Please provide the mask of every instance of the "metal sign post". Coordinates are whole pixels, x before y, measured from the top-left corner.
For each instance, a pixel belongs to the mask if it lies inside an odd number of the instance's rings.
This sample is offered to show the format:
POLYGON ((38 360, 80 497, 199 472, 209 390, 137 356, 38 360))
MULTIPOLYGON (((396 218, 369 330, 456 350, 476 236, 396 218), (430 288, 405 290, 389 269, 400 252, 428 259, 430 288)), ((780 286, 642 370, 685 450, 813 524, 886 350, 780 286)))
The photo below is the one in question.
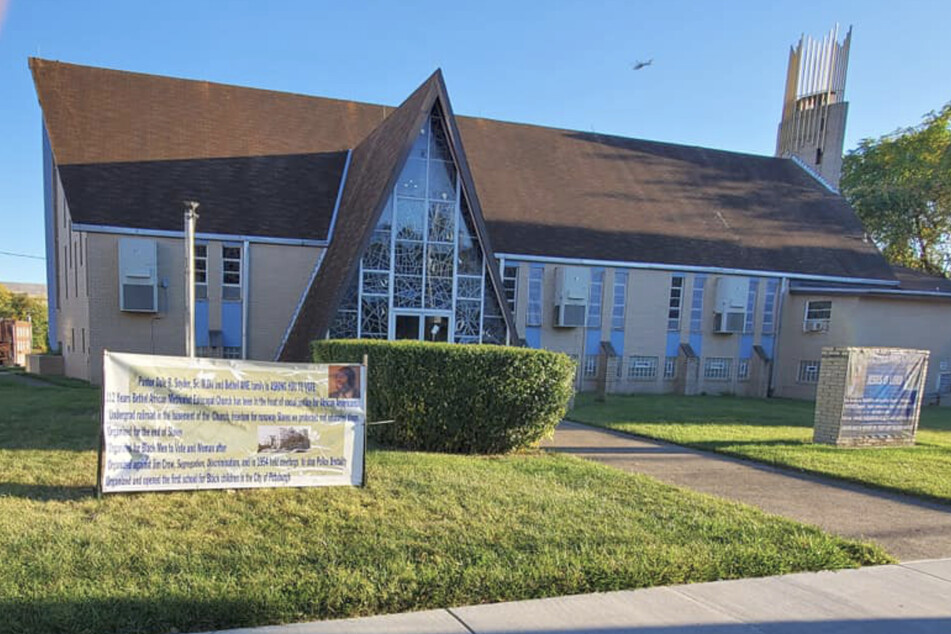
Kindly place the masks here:
POLYGON ((195 284, 194 261, 195 250, 194 246, 195 228, 198 217, 197 210, 199 203, 195 201, 185 201, 186 210, 184 214, 185 236, 185 289, 186 293, 185 304, 186 309, 185 330, 185 356, 193 358, 196 356, 195 351, 195 284))

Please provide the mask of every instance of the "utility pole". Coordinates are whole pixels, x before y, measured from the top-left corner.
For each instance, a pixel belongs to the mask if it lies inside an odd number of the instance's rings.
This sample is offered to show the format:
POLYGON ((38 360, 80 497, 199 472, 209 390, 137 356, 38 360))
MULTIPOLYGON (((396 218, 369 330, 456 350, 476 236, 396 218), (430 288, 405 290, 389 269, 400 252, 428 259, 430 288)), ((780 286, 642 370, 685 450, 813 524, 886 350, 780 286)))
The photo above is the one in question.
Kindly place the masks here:
POLYGON ((194 260, 195 251, 194 246, 195 228, 198 217, 197 210, 199 203, 195 201, 183 201, 186 208, 184 214, 185 236, 185 308, 186 312, 185 329, 185 344, 186 356, 192 358, 196 357, 195 350, 195 283, 194 260))

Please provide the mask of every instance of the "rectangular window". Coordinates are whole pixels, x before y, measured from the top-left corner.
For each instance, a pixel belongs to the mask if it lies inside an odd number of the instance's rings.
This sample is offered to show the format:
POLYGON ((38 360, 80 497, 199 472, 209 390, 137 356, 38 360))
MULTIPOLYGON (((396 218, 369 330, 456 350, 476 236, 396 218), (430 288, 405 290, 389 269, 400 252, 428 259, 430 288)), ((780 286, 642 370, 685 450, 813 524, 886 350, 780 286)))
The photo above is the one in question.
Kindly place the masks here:
POLYGON ((601 310, 603 286, 604 271, 600 269, 592 269, 589 291, 587 318, 587 328, 600 328, 601 324, 601 310))
POLYGON ((694 279, 691 308, 691 325, 690 323, 691 332, 696 333, 702 332, 703 305, 703 301, 705 280, 705 276, 697 275, 694 279))
POLYGON ((532 266, 529 271, 528 294, 528 301, 526 325, 531 326, 542 326, 542 293, 544 270, 543 266, 532 266))
POLYGON ((951 394, 951 372, 940 372, 938 379, 938 392, 941 394, 951 394))
POLYGON ((775 321, 775 313, 776 309, 779 280, 775 279, 768 279, 766 285, 766 291, 763 316, 762 330, 763 334, 770 334, 774 333, 775 321))
POLYGON ((207 244, 195 244, 194 261, 195 295, 196 299, 207 299, 207 244))
POLYGON ((224 346, 222 350, 222 354, 223 358, 228 359, 241 359, 241 347, 224 346))
POLYGON ((241 300, 241 246, 236 246, 222 245, 222 298, 226 300, 241 300))
POLYGON ((597 372, 599 355, 595 354, 596 355, 586 355, 584 364, 583 373, 584 378, 597 378, 597 372))
POLYGON ((750 369, 750 358, 742 358, 738 360, 737 371, 737 380, 744 381, 749 379, 750 369))
POLYGON ((507 265, 503 267, 502 274, 503 289, 506 301, 512 314, 515 315, 515 308, 517 292, 517 280, 519 267, 516 265, 507 265))
POLYGON ((831 317, 832 300, 813 300, 806 303, 804 326, 804 330, 808 332, 828 330, 831 317))
POLYGON ((683 295, 684 279, 683 275, 674 275, 671 279, 670 293, 669 298, 668 327, 668 331, 679 331, 681 324, 681 316, 683 295))
POLYGON ((758 279, 752 277, 749 281, 749 286, 747 302, 747 306, 744 327, 744 333, 754 333, 754 321, 756 302, 756 298, 758 290, 758 279))
POLYGON ((669 356, 665 358, 664 375, 664 379, 669 380, 676 378, 677 366, 677 357, 673 356, 669 356))
POLYGON ((632 356, 629 358, 628 375, 628 379, 639 380, 652 380, 656 378, 658 365, 658 357, 654 356, 632 356))
POLYGON ((731 379, 732 365, 732 358, 709 357, 705 359, 704 368, 704 378, 711 380, 721 380, 725 381, 731 379))
POLYGON ((625 309, 628 275, 628 271, 615 271, 614 278, 614 287, 612 313, 612 329, 623 331, 625 326, 625 309))
POLYGON ((803 383, 818 383, 821 362, 817 360, 802 360, 799 364, 797 379, 798 382, 803 383))

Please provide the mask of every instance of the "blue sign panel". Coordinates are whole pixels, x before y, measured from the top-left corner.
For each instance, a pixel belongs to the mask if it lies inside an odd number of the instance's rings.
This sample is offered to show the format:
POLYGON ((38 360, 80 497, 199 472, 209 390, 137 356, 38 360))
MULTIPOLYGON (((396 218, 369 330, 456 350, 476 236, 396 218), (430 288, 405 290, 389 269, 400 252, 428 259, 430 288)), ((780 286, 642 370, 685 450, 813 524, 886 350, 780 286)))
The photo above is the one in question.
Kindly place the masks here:
POLYGON ((854 439, 866 437, 884 438, 889 437, 912 438, 916 429, 920 407, 920 396, 924 387, 928 356, 928 351, 890 349, 858 349, 850 352, 840 437, 854 439))

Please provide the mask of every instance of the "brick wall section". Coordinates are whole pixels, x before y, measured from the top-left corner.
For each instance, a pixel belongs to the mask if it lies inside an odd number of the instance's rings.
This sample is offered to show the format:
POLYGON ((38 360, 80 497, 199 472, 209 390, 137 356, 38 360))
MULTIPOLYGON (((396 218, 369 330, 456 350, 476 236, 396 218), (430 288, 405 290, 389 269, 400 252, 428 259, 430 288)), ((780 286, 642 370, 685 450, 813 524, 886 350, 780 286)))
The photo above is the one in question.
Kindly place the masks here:
POLYGON ((822 349, 820 371, 817 389, 816 398, 813 441, 817 443, 832 444, 838 444, 840 430, 850 352, 850 348, 844 347, 827 347, 822 349))

